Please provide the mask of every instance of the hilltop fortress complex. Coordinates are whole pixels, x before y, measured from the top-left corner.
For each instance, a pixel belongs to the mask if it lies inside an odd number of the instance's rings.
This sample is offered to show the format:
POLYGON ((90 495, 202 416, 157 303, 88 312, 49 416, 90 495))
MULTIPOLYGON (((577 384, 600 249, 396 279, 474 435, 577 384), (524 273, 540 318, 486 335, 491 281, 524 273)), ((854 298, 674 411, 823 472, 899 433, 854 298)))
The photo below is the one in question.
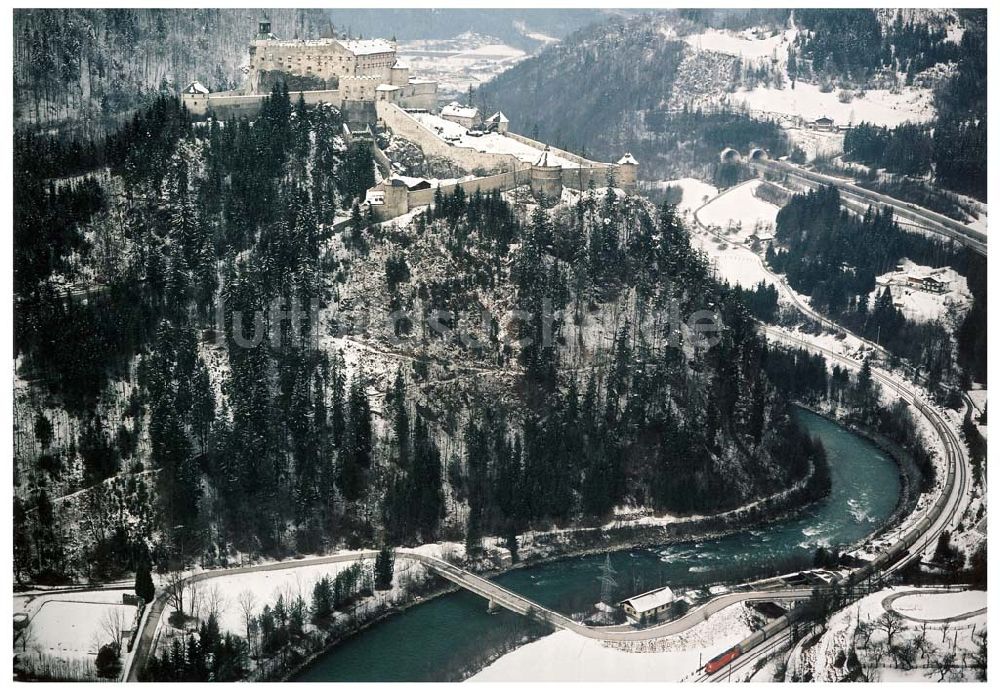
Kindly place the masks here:
POLYGON ((430 204, 437 189, 446 194, 460 185, 466 192, 504 190, 528 185, 538 201, 556 202, 565 187, 581 190, 612 181, 624 190, 635 190, 638 162, 628 153, 615 164, 593 161, 508 131, 509 121, 500 111, 484 119, 474 107, 451 103, 439 109, 437 83, 412 76, 409 68, 398 61, 395 41, 380 39, 341 39, 281 40, 272 33, 269 21, 264 19, 249 44, 249 58, 244 85, 235 91, 212 92, 199 82, 191 82, 180 95, 192 116, 226 119, 254 115, 277 83, 285 83, 294 102, 300 98, 308 105, 331 104, 342 110, 346 121, 344 139, 368 142, 383 179, 368 191, 365 203, 379 220, 393 218, 421 205, 430 204), (371 128, 386 128, 419 146, 427 156, 443 157, 465 171, 483 175, 449 183, 408 180, 396 175, 396 169, 371 138, 371 128))

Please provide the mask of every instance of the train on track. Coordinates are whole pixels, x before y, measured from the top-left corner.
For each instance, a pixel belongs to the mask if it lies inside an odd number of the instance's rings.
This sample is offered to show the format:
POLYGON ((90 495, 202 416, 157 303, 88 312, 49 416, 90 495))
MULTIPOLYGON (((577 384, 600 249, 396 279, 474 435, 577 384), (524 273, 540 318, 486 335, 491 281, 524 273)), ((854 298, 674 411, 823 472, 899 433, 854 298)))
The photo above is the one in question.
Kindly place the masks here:
MULTIPOLYGON (((929 408, 915 398, 913 404, 932 424, 941 436, 949 459, 948 473, 943 490, 927 514, 886 550, 870 562, 854 571, 842 582, 836 580, 825 590, 831 590, 835 587, 848 587, 856 585, 877 573, 895 566, 943 514, 951 496, 956 479, 957 466, 956 461, 949 448, 954 442, 935 420, 929 408)), ((793 609, 781 617, 767 624, 739 643, 708 661, 704 667, 704 674, 712 675, 768 639, 784 630, 798 618, 798 610, 793 609)), ((919 552, 929 544, 930 539, 922 546, 917 548, 919 552)))

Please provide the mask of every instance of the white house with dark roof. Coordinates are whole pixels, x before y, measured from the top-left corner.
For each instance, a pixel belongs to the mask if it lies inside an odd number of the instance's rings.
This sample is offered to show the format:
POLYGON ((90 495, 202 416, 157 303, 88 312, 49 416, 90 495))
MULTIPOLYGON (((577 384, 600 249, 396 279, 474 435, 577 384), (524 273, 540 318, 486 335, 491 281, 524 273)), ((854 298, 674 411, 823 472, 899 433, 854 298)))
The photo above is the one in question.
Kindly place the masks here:
POLYGON ((643 622, 656 621, 669 611, 675 600, 675 595, 669 587, 663 587, 626 599, 620 603, 628 619, 635 622, 643 622))

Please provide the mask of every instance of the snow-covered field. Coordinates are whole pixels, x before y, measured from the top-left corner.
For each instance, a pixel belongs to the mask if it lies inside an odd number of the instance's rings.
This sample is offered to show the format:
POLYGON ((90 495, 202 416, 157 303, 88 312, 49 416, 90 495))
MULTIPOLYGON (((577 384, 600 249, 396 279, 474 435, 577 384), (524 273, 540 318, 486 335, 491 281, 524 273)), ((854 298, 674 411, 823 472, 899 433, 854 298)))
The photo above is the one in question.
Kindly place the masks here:
POLYGON ((773 231, 778 211, 778 207, 755 196, 755 191, 763 182, 759 180, 754 180, 745 184, 734 187, 705 206, 698 214, 700 221, 707 226, 716 226, 724 231, 735 230, 734 239, 744 243, 750 234, 756 231, 773 231))
POLYGON ((698 50, 713 51, 741 57, 746 59, 765 58, 772 58, 784 63, 787 58, 788 47, 795 39, 798 32, 793 28, 771 35, 759 29, 749 29, 739 32, 734 32, 716 29, 709 29, 701 33, 689 35, 683 38, 688 45, 698 50))
MULTIPOLYGON (((428 113, 412 113, 413 117, 454 146, 470 148, 480 152, 487 152, 501 154, 510 154, 527 163, 534 163, 538 161, 543 151, 498 133, 490 133, 477 137, 469 136, 467 128, 459 124, 428 113)), ((579 165, 550 153, 548 162, 552 165, 558 164, 566 168, 578 168, 579 165)))
POLYGON ((136 606, 121 604, 122 594, 132 590, 119 588, 114 590, 73 592, 69 593, 20 595, 14 597, 14 612, 26 614, 30 617, 29 633, 27 646, 29 650, 69 660, 76 659, 93 659, 100 645, 111 642, 102 624, 112 612, 118 617, 113 621, 131 629, 136 613, 136 606))
POLYGON ((922 594, 905 595, 895 600, 892 604, 893 609, 906 617, 910 617, 920 620, 934 620, 952 618, 956 616, 973 612, 986 608, 987 604, 987 595, 985 591, 974 591, 970 590, 957 593, 922 594))
POLYGON ((704 251, 709 256, 720 279, 750 289, 761 282, 774 285, 774 281, 765 270, 761 258, 747 247, 733 244, 746 242, 750 234, 756 232, 772 231, 778 208, 752 195, 761 181, 752 181, 733 188, 710 202, 697 212, 697 218, 704 225, 718 228, 720 233, 731 235, 732 243, 723 241, 713 235, 695 228, 691 239, 694 246, 704 251))
POLYGON ((475 682, 528 681, 682 681, 703 663, 750 634, 751 611, 742 605, 734 605, 719 612, 697 626, 681 634, 667 638, 631 643, 610 644, 589 639, 569 631, 559 631, 507 654, 471 678, 475 682))
POLYGON ((866 122, 892 127, 905 122, 927 122, 935 116, 932 89, 905 87, 898 93, 879 89, 868 90, 863 97, 856 97, 847 103, 840 102, 838 89, 823 94, 818 85, 798 82, 793 90, 789 84, 782 89, 761 87, 748 91, 742 90, 729 95, 730 102, 745 104, 749 109, 769 113, 800 116, 809 121, 824 116, 832 118, 836 125, 855 124, 866 122))
POLYGON ((693 246, 707 253, 720 280, 749 289, 763 281, 767 284, 775 284, 765 271, 761 263, 761 259, 748 248, 725 243, 705 232, 693 234, 691 241, 693 246))
MULTIPOLYGON (((882 603, 901 593, 921 589, 909 586, 881 590, 847 607, 830 618, 827 630, 816 646, 789 664, 788 675, 811 670, 816 681, 838 681, 847 674, 843 654, 855 650, 862 672, 872 681, 973 681, 977 678, 972 667, 980 636, 986 626, 986 614, 947 623, 929 624, 903 619, 898 632, 893 635, 891 645, 897 649, 913 647, 912 662, 904 662, 907 657, 890 652, 888 635, 879 623, 886 611, 882 603), (937 667, 943 656, 950 653, 955 654, 954 668, 942 673, 937 667), (871 637, 867 635, 865 626, 859 631, 859 624, 872 625, 871 637)), ((985 593, 978 591, 903 596, 895 601, 894 609, 910 600, 933 605, 938 618, 962 615, 985 605, 985 593)))
POLYGON ((820 131, 794 127, 784 129, 791 143, 803 151, 808 162, 820 157, 831 157, 843 152, 844 133, 820 131))
POLYGON ((874 305, 875 300, 884 290, 884 286, 889 285, 894 302, 907 318, 917 321, 951 320, 957 325, 971 305, 972 297, 968 289, 966 278, 949 267, 943 268, 935 268, 919 265, 905 258, 901 263, 902 269, 887 273, 876 278, 877 286, 870 296, 870 305, 874 305), (908 286, 907 278, 913 276, 932 276, 948 283, 948 291, 939 294, 908 286))
POLYGON ((682 189, 682 200, 677 206, 677 211, 683 215, 690 214, 708 200, 718 194, 718 189, 713 185, 691 177, 687 177, 679 179, 647 182, 643 184, 652 190, 662 191, 670 187, 682 189))

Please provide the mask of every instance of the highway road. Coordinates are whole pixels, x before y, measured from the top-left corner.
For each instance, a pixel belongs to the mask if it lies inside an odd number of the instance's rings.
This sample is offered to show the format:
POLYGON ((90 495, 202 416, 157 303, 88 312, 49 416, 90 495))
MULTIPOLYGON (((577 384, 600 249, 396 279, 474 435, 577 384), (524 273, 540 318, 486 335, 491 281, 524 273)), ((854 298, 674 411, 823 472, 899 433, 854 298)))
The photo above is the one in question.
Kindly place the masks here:
POLYGON ((785 161, 761 160, 750 160, 749 165, 775 174, 786 175, 812 187, 824 185, 837 187, 844 199, 867 205, 886 206, 891 207, 896 216, 930 232, 955 241, 981 255, 986 256, 987 241, 986 234, 956 220, 938 213, 877 192, 868 190, 848 180, 811 171, 785 161))

